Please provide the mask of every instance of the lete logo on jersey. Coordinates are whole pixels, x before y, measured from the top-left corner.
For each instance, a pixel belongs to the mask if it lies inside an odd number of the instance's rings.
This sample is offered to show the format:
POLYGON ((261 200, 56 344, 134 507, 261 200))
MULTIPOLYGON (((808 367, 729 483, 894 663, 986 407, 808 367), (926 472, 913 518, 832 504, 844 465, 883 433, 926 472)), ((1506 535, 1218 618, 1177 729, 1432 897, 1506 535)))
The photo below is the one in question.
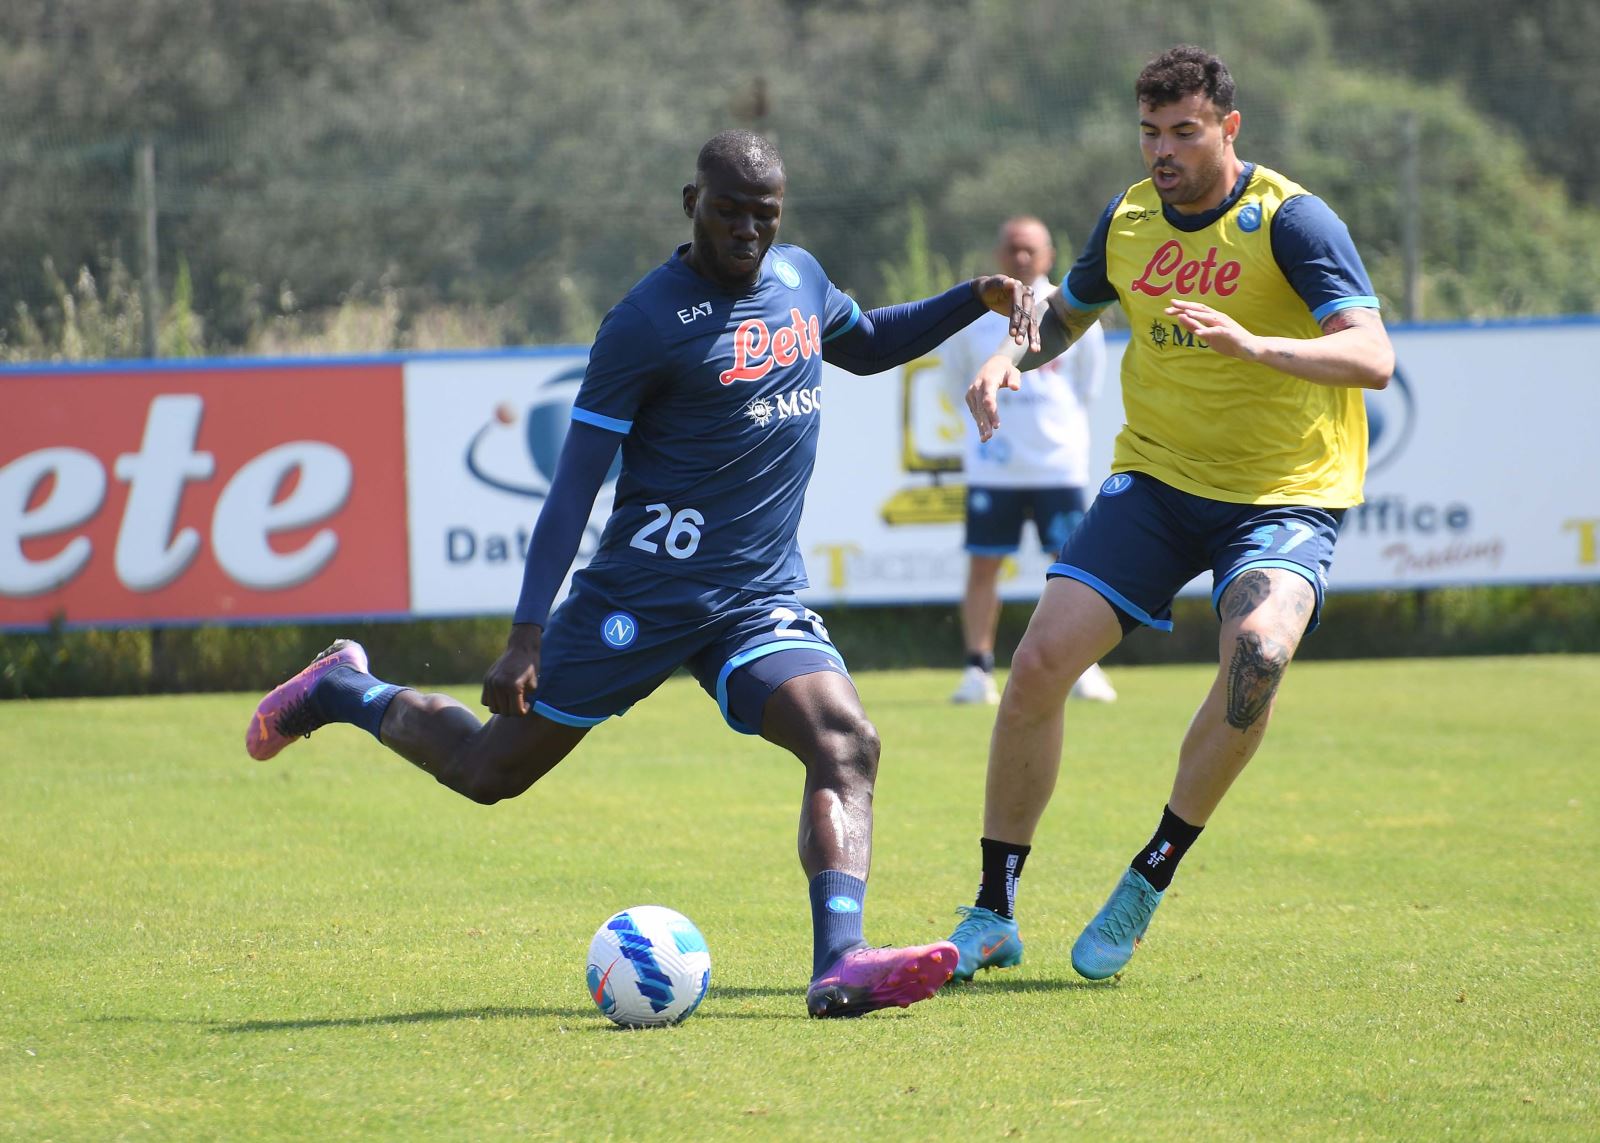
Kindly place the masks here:
POLYGON ((1160 246, 1151 257, 1140 277, 1131 283, 1130 290, 1158 298, 1171 290, 1183 295, 1215 293, 1222 296, 1234 294, 1242 267, 1239 262, 1230 260, 1217 264, 1218 249, 1212 245, 1202 259, 1187 258, 1182 244, 1175 240, 1169 240, 1160 246))
POLYGON ((808 359, 820 353, 822 343, 818 318, 814 315, 808 319, 797 309, 791 308, 791 324, 772 331, 762 319, 749 319, 740 323, 734 334, 734 365, 719 375, 720 384, 728 385, 738 381, 752 381, 762 379, 775 365, 788 366, 803 358, 808 359))

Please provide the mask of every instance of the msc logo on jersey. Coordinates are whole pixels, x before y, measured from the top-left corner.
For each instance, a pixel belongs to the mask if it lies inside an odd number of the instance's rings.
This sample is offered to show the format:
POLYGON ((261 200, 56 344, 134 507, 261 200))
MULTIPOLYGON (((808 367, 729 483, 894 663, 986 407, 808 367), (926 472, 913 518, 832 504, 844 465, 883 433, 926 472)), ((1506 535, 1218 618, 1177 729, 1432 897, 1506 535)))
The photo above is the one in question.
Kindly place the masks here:
POLYGON ((633 617, 623 612, 613 612, 605 617, 602 623, 602 637, 606 644, 615 649, 624 649, 634 641, 638 632, 637 623, 633 617))
POLYGON ((821 386, 799 388, 785 394, 778 394, 773 397, 757 397, 742 409, 742 413, 758 427, 764 428, 775 419, 782 421, 819 412, 822 406, 821 386))
POLYGON ((801 282, 800 275, 796 268, 785 259, 776 259, 773 268, 775 274, 784 285, 791 289, 799 289, 801 282))
POLYGON ((1237 220, 1239 228, 1246 233, 1253 233, 1260 228, 1262 221, 1262 211, 1260 205, 1252 202, 1239 210, 1237 220))
POLYGON ((738 381, 754 381, 765 377, 775 365, 788 366, 821 353, 820 325, 817 316, 805 317, 797 308, 790 311, 791 324, 772 331, 762 319, 748 319, 740 323, 734 334, 734 365, 718 375, 721 384, 728 385, 738 381))
POLYGON ((1134 485, 1132 475, 1125 473, 1118 473, 1110 476, 1103 483, 1100 489, 1100 494, 1106 496, 1115 496, 1125 492, 1134 485))

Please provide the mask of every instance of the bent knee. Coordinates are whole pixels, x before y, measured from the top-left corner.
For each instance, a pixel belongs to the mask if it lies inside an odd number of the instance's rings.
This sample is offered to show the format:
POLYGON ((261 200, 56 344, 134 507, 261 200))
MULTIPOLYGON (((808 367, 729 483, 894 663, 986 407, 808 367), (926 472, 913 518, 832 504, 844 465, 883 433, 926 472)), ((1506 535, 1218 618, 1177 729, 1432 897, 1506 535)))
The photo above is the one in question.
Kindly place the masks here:
POLYGON ((1065 649, 1050 645, 1046 640, 1025 638, 1013 654, 1006 691, 1007 701, 1028 706, 1052 706, 1064 701, 1067 691, 1089 663, 1079 664, 1076 657, 1065 649))
POLYGON ((881 741, 875 725, 868 718, 862 717, 857 719, 847 734, 844 750, 848 764, 855 773, 869 781, 875 779, 881 752, 881 741))
POLYGON ((516 789, 500 777, 491 775, 476 777, 461 785, 453 787, 464 796, 478 805, 489 806, 518 795, 526 789, 526 784, 516 789))
POLYGON ((532 786, 542 771, 528 766, 503 767, 479 765, 475 767, 459 767, 455 769, 453 780, 439 774, 439 780, 476 804, 488 806, 519 796, 532 786))
POLYGON ((817 760, 816 764, 840 780, 871 783, 875 781, 881 752, 881 742, 876 728, 870 720, 862 716, 850 719, 847 724, 829 728, 820 738, 814 756, 817 760))

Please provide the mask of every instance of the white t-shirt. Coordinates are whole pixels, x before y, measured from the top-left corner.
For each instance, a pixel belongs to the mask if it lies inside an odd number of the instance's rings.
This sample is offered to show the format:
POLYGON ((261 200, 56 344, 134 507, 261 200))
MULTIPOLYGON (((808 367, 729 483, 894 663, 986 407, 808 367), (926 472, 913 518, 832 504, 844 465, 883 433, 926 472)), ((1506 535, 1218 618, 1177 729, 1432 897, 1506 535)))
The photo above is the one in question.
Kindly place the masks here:
MULTIPOLYGON (((1087 406, 1101 390, 1106 359, 1104 334, 1097 322, 1062 356, 1023 376, 1020 391, 1002 389, 998 395, 1001 425, 989 442, 983 444, 962 400, 956 402, 967 425, 963 465, 969 487, 1084 487, 1088 484, 1089 429, 1087 406)), ((991 312, 984 314, 946 344, 948 378, 954 393, 963 394, 982 364, 1007 337, 1007 317, 991 312)), ((1037 300, 1053 291, 1048 279, 1040 278, 1031 286, 1037 300)))

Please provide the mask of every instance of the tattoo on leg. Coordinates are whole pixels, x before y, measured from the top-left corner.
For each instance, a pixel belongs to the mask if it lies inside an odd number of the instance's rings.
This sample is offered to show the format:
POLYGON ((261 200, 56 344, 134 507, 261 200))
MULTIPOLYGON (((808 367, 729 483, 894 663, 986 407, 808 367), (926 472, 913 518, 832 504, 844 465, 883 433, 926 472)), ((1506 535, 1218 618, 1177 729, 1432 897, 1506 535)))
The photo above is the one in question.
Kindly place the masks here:
POLYGON ((1289 662, 1289 651, 1282 645, 1252 632, 1244 632, 1239 636, 1228 673, 1226 719, 1229 725, 1240 730, 1246 730, 1256 723, 1268 709, 1289 662))
POLYGON ((1266 601, 1271 591, 1272 583, 1270 578, 1265 572, 1258 570, 1249 570, 1241 574, 1228 589, 1223 599, 1222 618, 1226 620, 1241 618, 1248 615, 1266 601))

